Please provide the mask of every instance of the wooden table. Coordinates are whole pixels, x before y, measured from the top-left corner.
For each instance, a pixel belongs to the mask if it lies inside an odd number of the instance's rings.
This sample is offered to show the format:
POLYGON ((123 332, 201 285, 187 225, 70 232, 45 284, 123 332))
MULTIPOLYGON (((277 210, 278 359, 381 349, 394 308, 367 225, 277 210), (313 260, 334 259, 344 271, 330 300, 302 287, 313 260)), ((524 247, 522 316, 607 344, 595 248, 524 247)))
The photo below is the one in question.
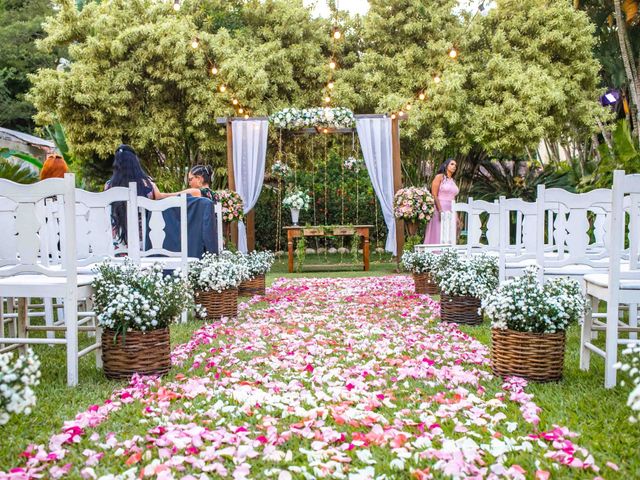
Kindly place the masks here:
POLYGON ((363 238, 363 262, 364 271, 369 271, 370 263, 370 251, 369 230, 374 227, 371 225, 358 225, 354 226, 287 226, 283 228, 287 231, 288 243, 288 269, 289 273, 293 273, 294 263, 294 239, 304 237, 355 236, 356 235, 363 238))

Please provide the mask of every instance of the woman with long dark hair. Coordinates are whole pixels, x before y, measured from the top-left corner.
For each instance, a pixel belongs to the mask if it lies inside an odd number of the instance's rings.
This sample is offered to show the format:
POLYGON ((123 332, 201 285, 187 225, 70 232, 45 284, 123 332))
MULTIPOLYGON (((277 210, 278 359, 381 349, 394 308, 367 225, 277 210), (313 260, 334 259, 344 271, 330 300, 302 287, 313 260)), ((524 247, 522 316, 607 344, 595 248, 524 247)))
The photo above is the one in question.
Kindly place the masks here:
POLYGON ((190 169, 188 176, 188 183, 190 188, 178 192, 168 193, 161 193, 156 189, 154 192, 156 200, 185 193, 197 197, 205 197, 215 202, 214 193, 210 187, 213 171, 212 167, 207 165, 196 165, 190 169))
POLYGON ((431 190, 435 203, 435 210, 431 220, 427 226, 424 242, 426 244, 439 244, 441 240, 441 213, 451 211, 452 209, 452 203, 459 191, 454 179, 455 174, 457 170, 457 162, 452 158, 448 158, 440 167, 432 183, 431 190))
MULTIPOLYGON (((144 170, 134 149, 128 145, 122 144, 116 149, 113 166, 113 176, 105 183, 105 190, 114 187, 129 187, 129 182, 135 182, 137 185, 137 192, 138 196, 146 197, 152 199, 156 199, 154 192, 158 190, 151 178, 144 170)), ((122 243, 127 244, 127 227, 126 202, 115 202, 112 206, 112 220, 114 232, 116 239, 122 243)))

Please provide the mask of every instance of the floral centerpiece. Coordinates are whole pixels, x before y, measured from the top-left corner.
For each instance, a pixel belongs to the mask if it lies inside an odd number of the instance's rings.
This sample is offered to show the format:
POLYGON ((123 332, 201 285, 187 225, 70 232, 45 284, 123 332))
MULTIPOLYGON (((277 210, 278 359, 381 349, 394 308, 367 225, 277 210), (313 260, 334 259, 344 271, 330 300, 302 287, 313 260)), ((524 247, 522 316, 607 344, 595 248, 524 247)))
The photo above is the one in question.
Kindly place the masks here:
POLYGON ((237 307, 238 287, 243 280, 249 279, 249 270, 240 253, 225 252, 220 255, 207 253, 200 259, 190 264, 189 273, 189 281, 195 293, 196 302, 204 308, 207 320, 215 320, 224 316, 229 317, 237 317, 237 307))
POLYGON ((237 192, 230 190, 221 190, 215 192, 215 200, 221 204, 223 221, 227 223, 235 221, 239 221, 244 219, 243 202, 240 196, 237 192))
POLYGON ((134 373, 147 374, 164 374, 170 369, 169 326, 179 318, 182 312, 193 306, 192 293, 185 278, 176 270, 173 275, 164 275, 162 266, 158 264, 145 268, 136 265, 127 259, 123 263, 105 262, 96 267, 96 276, 92 283, 94 291, 94 300, 98 323, 104 330, 102 336, 102 353, 105 375, 109 378, 128 378, 134 373))
POLYGON ((19 355, 14 362, 14 352, 0 353, 0 425, 4 425, 10 420, 11 416, 20 414, 29 415, 37 400, 34 389, 40 382, 40 363, 33 351, 29 347, 25 355, 19 355))
POLYGON ((441 298, 441 320, 446 321, 474 325, 481 323, 482 318, 479 312, 480 308, 480 299, 495 289, 498 283, 498 258, 483 253, 470 256, 463 256, 454 249, 446 249, 440 256, 434 272, 442 293, 441 298))
POLYGON ((418 223, 430 221, 435 209, 435 205, 433 197, 426 187, 422 188, 416 187, 407 187, 397 191, 394 197, 394 214, 396 218, 405 220, 409 229, 409 234, 414 235, 417 230, 418 223))
POLYGON ((288 130, 306 128, 352 128, 355 124, 355 117, 353 113, 350 109, 342 107, 331 108, 329 107, 318 107, 305 109, 287 108, 273 114, 268 118, 274 127, 288 130))
POLYGON ((302 191, 298 190, 294 190, 287 195, 283 200, 283 206, 291 209, 292 219, 293 225, 297 225, 299 217, 300 210, 304 210, 308 209, 311 204, 311 199, 309 195, 302 191))
POLYGON ((404 269, 412 273, 414 280, 416 293, 421 294, 436 295, 440 293, 439 287, 432 274, 438 264, 440 255, 430 252, 421 251, 417 252, 411 251, 405 251, 402 256, 402 264, 404 269))
POLYGON ((239 296, 265 295, 265 276, 270 270, 274 262, 275 258, 273 253, 268 251, 254 251, 244 255, 244 259, 248 272, 248 279, 242 281, 239 287, 239 296))
POLYGON ((537 381, 553 381, 562 379, 565 344, 565 332, 569 325, 583 317, 585 306, 585 299, 577 282, 566 278, 551 279, 542 284, 538 280, 538 267, 534 266, 525 269, 523 276, 511 279, 503 283, 492 293, 486 296, 482 302, 482 310, 491 319, 492 333, 492 367, 495 374, 505 376, 514 375, 537 381))

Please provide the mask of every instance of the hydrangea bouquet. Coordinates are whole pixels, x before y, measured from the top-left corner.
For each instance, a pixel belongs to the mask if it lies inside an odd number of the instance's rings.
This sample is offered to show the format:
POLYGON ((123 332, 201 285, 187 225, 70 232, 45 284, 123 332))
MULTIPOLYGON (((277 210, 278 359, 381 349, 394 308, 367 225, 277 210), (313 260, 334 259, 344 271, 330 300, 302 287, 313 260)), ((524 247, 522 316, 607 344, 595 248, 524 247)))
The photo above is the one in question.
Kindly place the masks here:
POLYGON ((246 263, 250 278, 252 279, 265 274, 269 272, 274 262, 275 258, 274 254, 269 251, 263 251, 261 252, 253 251, 243 256, 246 263))
POLYGON ((427 188, 407 187, 397 191, 394 197, 394 214, 396 218, 414 222, 430 221, 435 208, 434 200, 427 188))
POLYGON ((214 291, 219 293, 225 290, 238 287, 241 282, 250 278, 249 268, 244 260, 242 253, 225 252, 219 255, 207 253, 200 259, 190 264, 189 273, 189 282, 195 291, 214 291))
POLYGON ((304 210, 308 209, 311 203, 311 199, 309 195, 302 191, 297 190, 289 193, 283 200, 283 206, 287 208, 293 209, 304 210))
POLYGON ((229 222, 244 220, 243 202, 241 197, 237 192, 230 190, 220 190, 215 193, 215 198, 217 202, 221 203, 223 222, 229 222))
POLYGON ((534 266, 525 269, 524 275, 509 280, 503 283, 491 294, 482 299, 482 308, 484 312, 492 321, 492 327, 499 329, 509 329, 521 332, 544 333, 553 333, 565 331, 569 325, 577 321, 582 317, 585 307, 585 300, 579 285, 576 281, 564 278, 551 279, 542 284, 538 281, 537 272, 538 267, 534 266))
POLYGON ((468 296, 478 298, 482 298, 495 289, 498 284, 498 261, 497 257, 484 254, 479 254, 468 257, 460 255, 455 249, 447 249, 440 255, 434 270, 435 275, 443 293, 452 296, 468 296))
POLYGON ((271 168, 271 172, 274 176, 278 178, 285 179, 290 176, 292 171, 290 167, 286 164, 280 161, 275 161, 271 168))
POLYGON ((287 108, 275 113, 269 117, 269 121, 277 128, 293 130, 291 129, 312 128, 316 127, 325 128, 352 128, 355 124, 355 117, 353 113, 350 109, 342 107, 333 108, 325 107, 318 107, 306 109, 287 108))
POLYGON ((97 275, 93 282, 95 307, 99 326, 113 330, 118 334, 125 334, 129 330, 148 331, 167 327, 177 319, 183 310, 193 306, 192 292, 185 278, 176 269, 173 275, 164 275, 160 264, 145 268, 139 266, 126 259, 123 263, 105 262, 96 267, 97 275))
POLYGON ((343 163, 345 170, 350 171, 356 173, 358 173, 360 170, 364 165, 364 161, 361 159, 357 158, 353 156, 350 156, 346 159, 345 159, 343 163))
POLYGON ((402 262, 404 269, 412 273, 417 274, 430 273, 435 270, 440 259, 440 255, 430 252, 426 252, 422 251, 418 252, 410 251, 405 251, 402 256, 402 262))
POLYGON ((28 349, 26 355, 21 355, 14 361, 14 352, 0 354, 0 425, 6 424, 12 415, 22 414, 29 415, 37 400, 33 388, 40 384, 40 362, 32 350, 28 349))

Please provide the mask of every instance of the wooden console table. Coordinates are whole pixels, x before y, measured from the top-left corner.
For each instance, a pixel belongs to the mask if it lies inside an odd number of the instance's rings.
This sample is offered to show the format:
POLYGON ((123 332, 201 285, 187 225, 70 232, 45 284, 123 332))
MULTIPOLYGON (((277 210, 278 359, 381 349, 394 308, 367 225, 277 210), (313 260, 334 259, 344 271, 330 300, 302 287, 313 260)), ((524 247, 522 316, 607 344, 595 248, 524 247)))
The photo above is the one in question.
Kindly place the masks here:
POLYGON ((294 239, 304 237, 355 236, 356 235, 363 238, 363 262, 364 271, 369 271, 370 263, 370 252, 369 231, 372 225, 358 225, 354 226, 332 226, 328 227, 320 226, 287 226, 283 229, 287 231, 288 245, 288 269, 289 273, 293 273, 294 263, 294 239))

